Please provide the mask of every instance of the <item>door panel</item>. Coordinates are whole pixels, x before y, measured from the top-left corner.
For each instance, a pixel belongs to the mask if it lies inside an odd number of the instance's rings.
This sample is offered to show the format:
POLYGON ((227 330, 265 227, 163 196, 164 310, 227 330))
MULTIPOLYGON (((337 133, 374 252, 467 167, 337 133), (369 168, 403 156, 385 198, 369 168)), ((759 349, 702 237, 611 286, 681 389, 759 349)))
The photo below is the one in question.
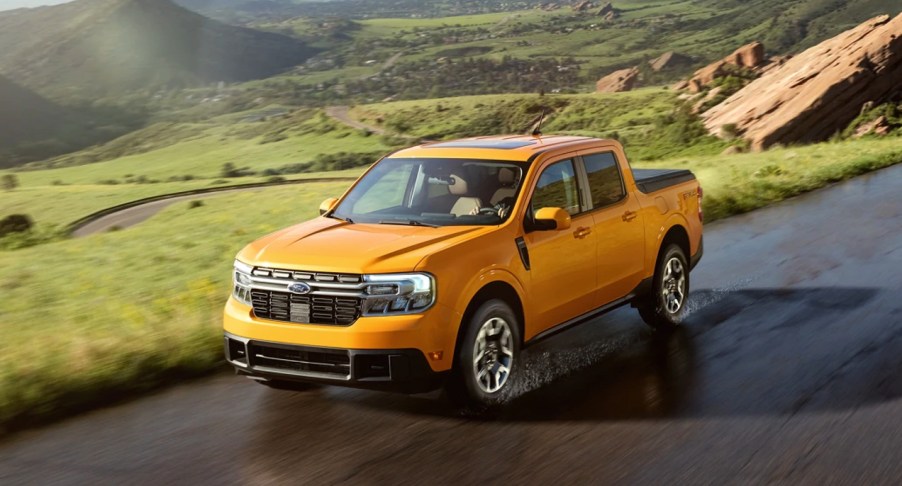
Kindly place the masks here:
POLYGON ((645 230, 637 197, 626 190, 618 161, 614 153, 610 151, 583 155, 582 160, 587 177, 592 204, 594 209, 592 213, 597 242, 597 279, 599 291, 600 306, 623 297, 635 288, 640 282, 644 273, 645 230))
POLYGON ((571 228, 563 230, 531 231, 524 236, 530 255, 531 303, 536 319, 529 325, 528 334, 540 332, 593 309, 596 305, 596 235, 593 216, 583 212, 584 208, 581 203, 574 162, 569 159, 549 165, 539 178, 531 199, 531 209, 533 213, 544 207, 561 207, 572 214, 571 228))
POLYGON ((641 219, 640 208, 636 197, 631 195, 623 203, 593 212, 594 230, 597 236, 597 272, 600 306, 623 297, 633 290, 641 281, 644 271, 644 262, 645 242, 644 225, 641 219))

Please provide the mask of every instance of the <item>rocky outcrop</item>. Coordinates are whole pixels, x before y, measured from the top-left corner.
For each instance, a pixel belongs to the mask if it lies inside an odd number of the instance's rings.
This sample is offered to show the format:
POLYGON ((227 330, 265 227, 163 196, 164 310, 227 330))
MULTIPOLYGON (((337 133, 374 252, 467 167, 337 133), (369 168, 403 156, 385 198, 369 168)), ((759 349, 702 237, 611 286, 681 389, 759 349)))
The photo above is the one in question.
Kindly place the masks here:
POLYGON ((572 10, 576 12, 585 12, 592 8, 593 4, 591 1, 586 0, 578 2, 572 6, 572 10))
POLYGON ((765 59, 765 49, 763 44, 759 42, 754 42, 741 47, 722 60, 728 64, 732 64, 741 67, 754 68, 764 63, 765 59))
POLYGON ((902 14, 894 18, 887 16, 877 17, 805 51, 766 73, 703 115, 705 125, 713 134, 719 134, 726 125, 751 142, 752 148, 760 149, 779 143, 812 142, 824 140, 843 129, 859 115, 862 106, 869 101, 880 102, 902 95, 902 14))
POLYGON ((859 138, 863 136, 871 134, 881 136, 887 135, 893 128, 886 116, 880 116, 876 119, 861 125, 856 129, 853 135, 854 138, 859 138))
POLYGON ((696 93, 708 86, 716 79, 727 75, 730 66, 741 68, 754 69, 762 66, 765 62, 765 50, 763 45, 759 42, 754 42, 743 46, 724 58, 708 65, 698 70, 688 81, 687 87, 691 92, 696 93))
POLYGON ((607 2, 599 9, 596 15, 602 17, 604 20, 609 21, 617 19, 620 15, 620 11, 613 6, 611 2, 607 2))
POLYGON ((616 71, 600 79, 596 84, 596 91, 609 93, 618 92, 629 91, 633 89, 640 73, 638 67, 635 67, 616 71))
POLYGON ((649 64, 652 70, 656 72, 688 66, 693 62, 691 57, 671 51, 665 53, 654 59, 649 61, 649 64))

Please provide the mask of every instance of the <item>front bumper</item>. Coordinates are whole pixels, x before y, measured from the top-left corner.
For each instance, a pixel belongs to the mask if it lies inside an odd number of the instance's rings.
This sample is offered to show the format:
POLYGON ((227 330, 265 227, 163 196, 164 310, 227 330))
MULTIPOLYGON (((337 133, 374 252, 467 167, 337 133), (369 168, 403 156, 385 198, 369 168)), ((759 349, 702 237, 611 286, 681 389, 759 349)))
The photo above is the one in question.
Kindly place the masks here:
POLYGON ((225 358, 240 374, 254 378, 272 380, 323 383, 351 387, 410 393, 424 392, 436 389, 442 383, 445 373, 432 371, 422 351, 414 349, 357 350, 293 345, 249 339, 225 333, 225 358))
POLYGON ((429 360, 428 364, 435 373, 451 369, 458 328, 462 316, 438 302, 423 314, 416 314, 370 317, 360 317, 352 325, 337 325, 303 324, 263 319, 255 316, 251 307, 229 298, 224 310, 223 325, 225 333, 252 340, 305 347, 357 350, 384 350, 411 349, 418 350, 425 355, 433 354, 441 357, 429 360))

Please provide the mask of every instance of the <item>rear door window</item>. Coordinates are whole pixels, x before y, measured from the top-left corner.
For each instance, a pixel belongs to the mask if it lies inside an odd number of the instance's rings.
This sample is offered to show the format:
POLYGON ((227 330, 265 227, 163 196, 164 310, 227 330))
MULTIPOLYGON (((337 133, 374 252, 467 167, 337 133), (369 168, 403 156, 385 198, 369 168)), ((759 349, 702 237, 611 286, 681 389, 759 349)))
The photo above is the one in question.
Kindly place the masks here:
POLYGON ((583 156, 583 160, 588 180, 593 207, 598 208, 614 204, 622 200, 625 196, 624 184, 615 155, 611 152, 606 152, 583 156))

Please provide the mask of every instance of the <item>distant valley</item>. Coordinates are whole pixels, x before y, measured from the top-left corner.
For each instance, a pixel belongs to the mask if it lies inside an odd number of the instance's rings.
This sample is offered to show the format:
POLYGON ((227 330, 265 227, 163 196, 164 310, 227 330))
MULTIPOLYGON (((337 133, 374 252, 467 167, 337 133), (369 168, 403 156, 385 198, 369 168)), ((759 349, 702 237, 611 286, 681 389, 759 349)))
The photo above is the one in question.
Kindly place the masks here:
MULTIPOLYGON (((105 142, 129 132, 168 123, 196 123, 276 105, 275 111, 391 101, 503 93, 572 94, 591 92, 598 79, 617 70, 636 67, 636 87, 669 85, 748 42, 762 41, 769 56, 796 53, 879 13, 898 13, 898 0, 675 0, 574 1, 570 2, 482 0, 471 2, 392 0, 340 0, 321 2, 287 0, 78 0, 58 6, 0 12, 0 74, 17 87, 6 89, 18 102, 0 105, 0 118, 23 120, 16 143, 5 142, 0 149, 0 167, 48 158, 105 142), (654 67, 650 62, 664 54, 682 61, 654 67), (31 118, 53 120, 52 124, 27 122, 31 118)), ((89 157, 67 157, 71 160, 103 160, 103 148, 93 148, 89 157)), ((160 131, 154 131, 153 147, 165 144, 160 131)), ((140 130, 129 139, 143 139, 140 130)))

